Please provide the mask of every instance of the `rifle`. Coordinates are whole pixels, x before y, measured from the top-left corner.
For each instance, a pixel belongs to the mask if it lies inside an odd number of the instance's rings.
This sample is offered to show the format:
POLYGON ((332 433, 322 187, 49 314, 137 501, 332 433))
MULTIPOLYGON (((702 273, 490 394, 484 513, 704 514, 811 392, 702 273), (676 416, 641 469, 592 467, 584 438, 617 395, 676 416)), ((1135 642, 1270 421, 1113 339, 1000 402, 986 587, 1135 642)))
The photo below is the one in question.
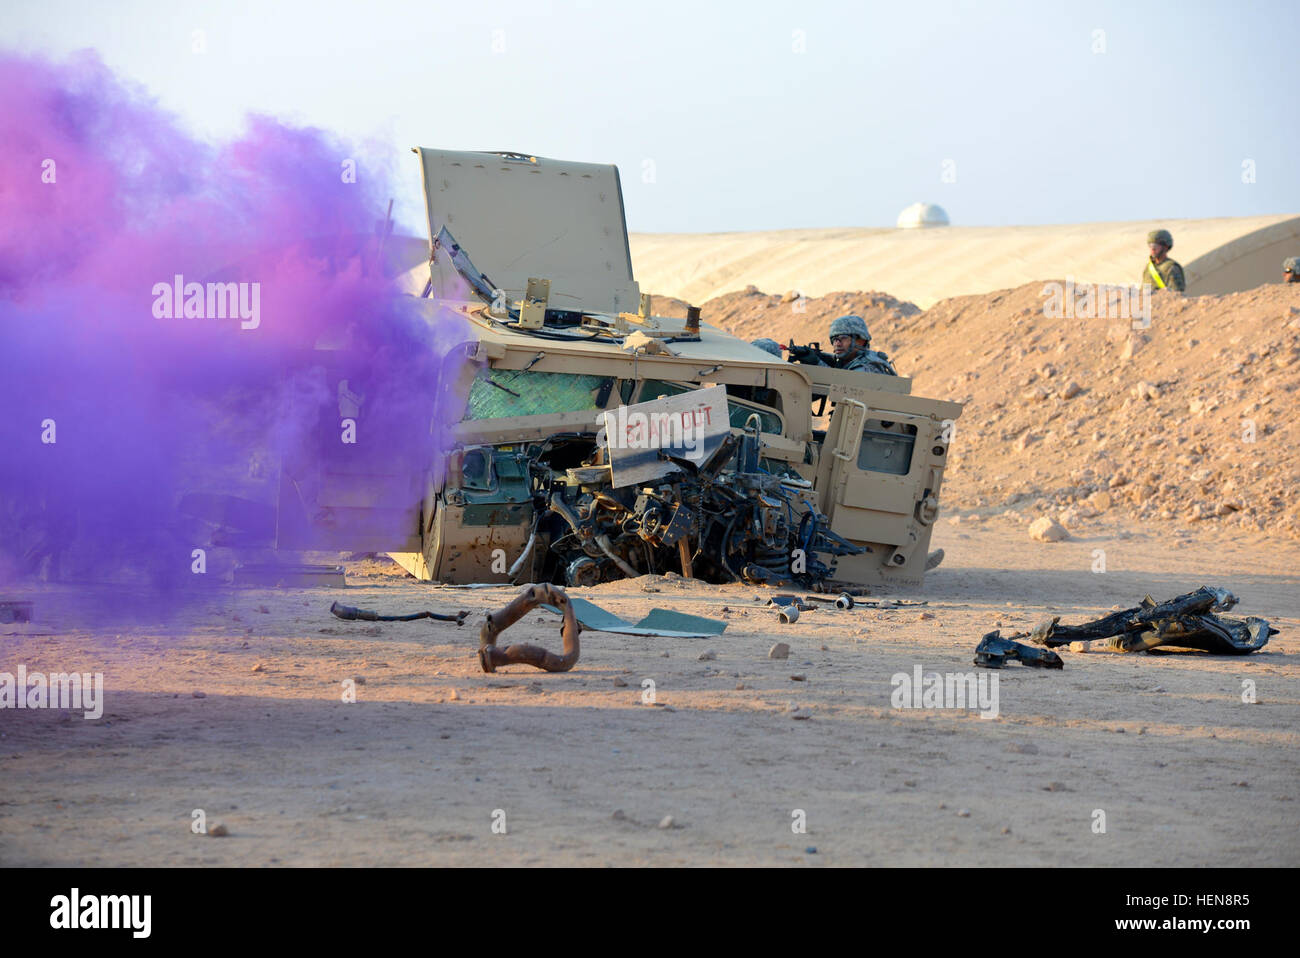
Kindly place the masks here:
POLYGON ((804 346, 796 346, 792 338, 787 348, 789 362, 813 365, 831 366, 835 365, 835 356, 820 351, 820 343, 815 342, 804 346))

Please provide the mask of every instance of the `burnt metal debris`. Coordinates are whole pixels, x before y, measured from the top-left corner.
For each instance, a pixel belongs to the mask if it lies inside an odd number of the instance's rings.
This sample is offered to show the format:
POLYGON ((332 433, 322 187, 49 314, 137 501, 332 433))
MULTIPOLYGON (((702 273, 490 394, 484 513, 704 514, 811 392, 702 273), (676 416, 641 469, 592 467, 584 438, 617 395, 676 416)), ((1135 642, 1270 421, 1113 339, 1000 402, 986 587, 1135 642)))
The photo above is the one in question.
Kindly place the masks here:
POLYGON ((999 629, 983 636, 975 652, 974 665, 987 668, 1002 668, 1007 661, 1018 661, 1027 666, 1040 667, 1052 669, 1062 669, 1064 664, 1060 656, 1049 650, 1027 645, 1001 636, 999 629))
POLYGON ((430 611, 424 611, 403 615, 384 615, 372 611, 344 605, 336 601, 330 606, 330 612, 338 618, 349 621, 361 620, 368 621, 410 621, 427 618, 439 621, 455 622, 458 626, 462 625, 469 612, 463 610, 454 615, 434 613, 430 611))
POLYGON ((837 597, 808 595, 801 597, 790 594, 778 594, 770 597, 767 605, 772 606, 792 606, 801 611, 809 611, 815 608, 814 603, 833 606, 840 610, 851 610, 856 605, 853 596, 846 592, 842 592, 837 597))
POLYGON ((562 588, 545 583, 530 585, 499 611, 488 614, 480 633, 479 661, 485 673, 493 673, 499 666, 513 663, 526 664, 550 672, 569 671, 577 663, 580 652, 579 637, 581 629, 572 603, 562 588), (560 609, 563 617, 561 629, 564 653, 559 655, 536 645, 516 644, 503 648, 496 645, 498 636, 527 613, 540 605, 548 605, 560 609))
POLYGON ((729 435, 703 464, 661 453, 676 468, 662 479, 646 485, 612 488, 602 468, 566 469, 547 464, 542 455, 553 450, 544 443, 527 462, 534 491, 545 507, 537 510, 538 526, 551 528, 543 579, 561 578, 570 586, 593 585, 619 574, 635 577, 681 566, 686 575, 717 582, 741 581, 774 585, 796 583, 808 589, 833 577, 836 557, 869 551, 832 532, 827 517, 806 502, 799 484, 764 470, 759 463, 757 436, 747 434, 740 437, 729 435))
POLYGON ((1223 617, 1215 613, 1230 611, 1240 600, 1227 589, 1204 586, 1198 590, 1158 603, 1148 594, 1139 605, 1078 625, 1060 625, 1058 616, 1039 624, 1028 636, 1033 643, 1051 648, 1082 640, 1107 640, 1107 647, 1118 652, 1146 652, 1164 645, 1224 655, 1243 655, 1258 651, 1279 631, 1266 620, 1255 616, 1242 619, 1223 617))

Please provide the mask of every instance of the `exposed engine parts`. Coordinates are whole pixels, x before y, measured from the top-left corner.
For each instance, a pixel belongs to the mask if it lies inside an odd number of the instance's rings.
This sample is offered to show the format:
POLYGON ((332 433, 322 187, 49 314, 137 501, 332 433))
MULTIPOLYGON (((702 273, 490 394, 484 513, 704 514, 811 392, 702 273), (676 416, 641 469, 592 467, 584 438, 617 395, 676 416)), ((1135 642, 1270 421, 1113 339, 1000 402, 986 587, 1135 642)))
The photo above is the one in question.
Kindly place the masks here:
POLYGON ((701 464, 661 454, 672 466, 661 479, 614 489, 611 468, 602 462, 604 451, 590 434, 571 434, 551 437, 517 452, 519 472, 528 478, 533 520, 524 553, 512 564, 511 573, 528 580, 572 586, 588 586, 615 579, 672 571, 713 582, 794 583, 811 589, 833 578, 836 556, 861 554, 867 550, 833 533, 825 516, 813 506, 807 481, 767 471, 759 458, 756 435, 728 436, 714 454, 701 464))

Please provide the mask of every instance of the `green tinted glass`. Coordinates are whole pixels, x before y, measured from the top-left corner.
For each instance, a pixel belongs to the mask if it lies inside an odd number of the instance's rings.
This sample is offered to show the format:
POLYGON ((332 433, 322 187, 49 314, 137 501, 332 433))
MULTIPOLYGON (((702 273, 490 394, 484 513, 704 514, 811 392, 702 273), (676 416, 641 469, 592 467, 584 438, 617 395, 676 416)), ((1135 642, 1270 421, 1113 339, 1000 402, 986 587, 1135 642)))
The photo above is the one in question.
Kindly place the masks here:
POLYGON ((472 383, 465 420, 486 419, 596 410, 598 392, 608 377, 589 375, 491 369, 472 383))

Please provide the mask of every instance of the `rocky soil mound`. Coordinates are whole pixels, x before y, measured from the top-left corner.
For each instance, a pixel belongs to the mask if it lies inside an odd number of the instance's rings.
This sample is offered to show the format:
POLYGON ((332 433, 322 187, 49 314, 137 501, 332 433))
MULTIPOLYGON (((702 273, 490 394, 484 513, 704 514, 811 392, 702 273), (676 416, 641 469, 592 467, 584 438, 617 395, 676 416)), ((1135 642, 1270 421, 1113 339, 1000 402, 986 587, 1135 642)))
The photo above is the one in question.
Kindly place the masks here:
POLYGON ((1300 536, 1300 433, 1295 392, 1300 385, 1300 286, 1275 285, 1229 295, 1189 297, 1159 291, 1150 296, 1150 318, 1093 318, 1098 303, 1062 303, 1063 281, 945 300, 924 311, 881 293, 837 293, 816 299, 763 294, 752 288, 703 303, 703 318, 742 336, 825 342, 830 319, 854 311, 866 317, 875 347, 889 354, 902 375, 914 377, 913 393, 964 402, 943 498, 949 515, 976 510, 980 516, 1010 508, 1033 516, 1046 513, 1075 529, 1102 514, 1240 526, 1300 536))

